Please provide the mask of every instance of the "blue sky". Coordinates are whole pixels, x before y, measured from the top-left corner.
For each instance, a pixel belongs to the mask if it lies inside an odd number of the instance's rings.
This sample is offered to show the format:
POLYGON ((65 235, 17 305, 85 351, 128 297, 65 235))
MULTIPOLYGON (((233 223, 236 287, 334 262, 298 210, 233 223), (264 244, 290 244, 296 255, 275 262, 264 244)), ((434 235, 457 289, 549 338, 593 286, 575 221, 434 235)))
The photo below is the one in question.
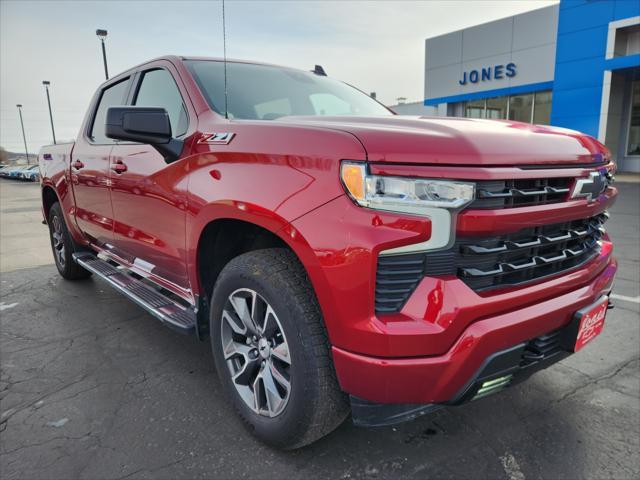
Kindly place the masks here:
MULTIPOLYGON (((110 73, 115 74, 151 58, 167 54, 222 56, 221 1, 110 1, 0 0, 0 145, 11 151, 24 151, 16 104, 22 103, 29 150, 33 152, 52 140, 42 79, 51 81, 52 104, 57 139, 74 139, 93 92, 104 79, 99 41, 95 35, 96 28, 108 29, 107 52, 110 73)), ((424 42, 425 38, 552 4, 555 0, 431 1, 238 1, 228 0, 226 4, 228 56, 309 69, 315 64, 323 65, 328 74, 352 84, 367 92, 376 91, 383 102, 393 104, 400 95, 416 101, 423 98, 424 42)))

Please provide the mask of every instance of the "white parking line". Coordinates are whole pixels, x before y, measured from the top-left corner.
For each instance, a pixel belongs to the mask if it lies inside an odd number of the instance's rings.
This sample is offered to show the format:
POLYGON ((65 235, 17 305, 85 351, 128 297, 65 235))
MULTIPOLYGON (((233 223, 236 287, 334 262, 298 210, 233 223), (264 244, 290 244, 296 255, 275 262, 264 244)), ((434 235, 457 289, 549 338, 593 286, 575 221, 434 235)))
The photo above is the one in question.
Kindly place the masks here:
POLYGON ((635 297, 626 296, 622 295, 615 294, 611 294, 611 298, 614 299, 625 301, 633 303, 640 304, 640 295, 635 297))

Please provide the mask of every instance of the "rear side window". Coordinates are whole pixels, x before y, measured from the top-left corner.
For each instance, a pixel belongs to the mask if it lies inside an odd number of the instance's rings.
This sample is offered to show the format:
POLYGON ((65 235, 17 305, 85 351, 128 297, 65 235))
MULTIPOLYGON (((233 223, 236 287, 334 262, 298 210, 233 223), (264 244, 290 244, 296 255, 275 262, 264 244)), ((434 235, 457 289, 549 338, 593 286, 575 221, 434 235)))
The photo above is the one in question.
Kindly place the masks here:
POLYGON ((115 143, 115 141, 106 137, 105 134, 106 114, 109 107, 116 106, 121 106, 125 104, 125 97, 128 87, 129 77, 103 90, 95 115, 90 135, 93 141, 100 144, 104 144, 115 143))
POLYGON ((164 107, 169 115, 173 137, 178 137, 186 133, 188 125, 187 113, 180 93, 177 86, 170 73, 163 69, 159 69, 146 72, 143 77, 135 99, 134 105, 138 106, 153 107, 164 107))

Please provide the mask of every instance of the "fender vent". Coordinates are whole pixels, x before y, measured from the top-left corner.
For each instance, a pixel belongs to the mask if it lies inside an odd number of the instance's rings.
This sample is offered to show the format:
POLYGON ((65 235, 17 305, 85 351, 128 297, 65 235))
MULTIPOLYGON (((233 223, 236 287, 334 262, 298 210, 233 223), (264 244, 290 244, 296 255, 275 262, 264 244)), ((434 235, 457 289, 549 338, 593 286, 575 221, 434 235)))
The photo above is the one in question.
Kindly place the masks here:
POLYGON ((387 313, 398 312, 404 304, 425 274, 425 254, 413 254, 411 255, 404 255, 382 256, 378 258, 377 268, 375 298, 375 310, 379 313, 387 313))

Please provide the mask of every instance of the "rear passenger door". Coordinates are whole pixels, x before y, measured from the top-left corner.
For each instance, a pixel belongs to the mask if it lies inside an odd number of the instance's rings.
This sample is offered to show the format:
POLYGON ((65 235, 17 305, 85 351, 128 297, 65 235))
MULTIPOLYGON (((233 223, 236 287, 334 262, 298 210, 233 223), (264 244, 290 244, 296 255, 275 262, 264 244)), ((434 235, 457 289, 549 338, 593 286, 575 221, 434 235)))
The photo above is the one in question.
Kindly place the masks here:
MULTIPOLYGON (((178 160, 169 164, 151 145, 118 143, 111 153, 111 169, 110 173, 111 195, 115 220, 113 244, 118 255, 137 268, 139 272, 170 288, 174 286, 189 296, 189 285, 186 266, 187 262, 185 251, 186 205, 186 185, 184 164, 178 160)), ((184 138, 190 131, 189 118, 195 118, 195 112, 188 110, 189 106, 179 86, 177 74, 169 62, 162 61, 154 63, 137 74, 129 103, 137 106, 164 107, 169 114, 173 137, 184 138)))
POLYGON ((89 111, 85 130, 81 131, 74 146, 71 159, 71 180, 76 206, 75 216, 78 227, 91 242, 101 247, 108 247, 113 238, 113 211, 110 198, 109 179, 110 155, 115 141, 105 136, 105 126, 106 112, 109 107, 124 105, 128 96, 131 78, 127 77, 122 79, 117 79, 103 88, 96 96, 89 111))

